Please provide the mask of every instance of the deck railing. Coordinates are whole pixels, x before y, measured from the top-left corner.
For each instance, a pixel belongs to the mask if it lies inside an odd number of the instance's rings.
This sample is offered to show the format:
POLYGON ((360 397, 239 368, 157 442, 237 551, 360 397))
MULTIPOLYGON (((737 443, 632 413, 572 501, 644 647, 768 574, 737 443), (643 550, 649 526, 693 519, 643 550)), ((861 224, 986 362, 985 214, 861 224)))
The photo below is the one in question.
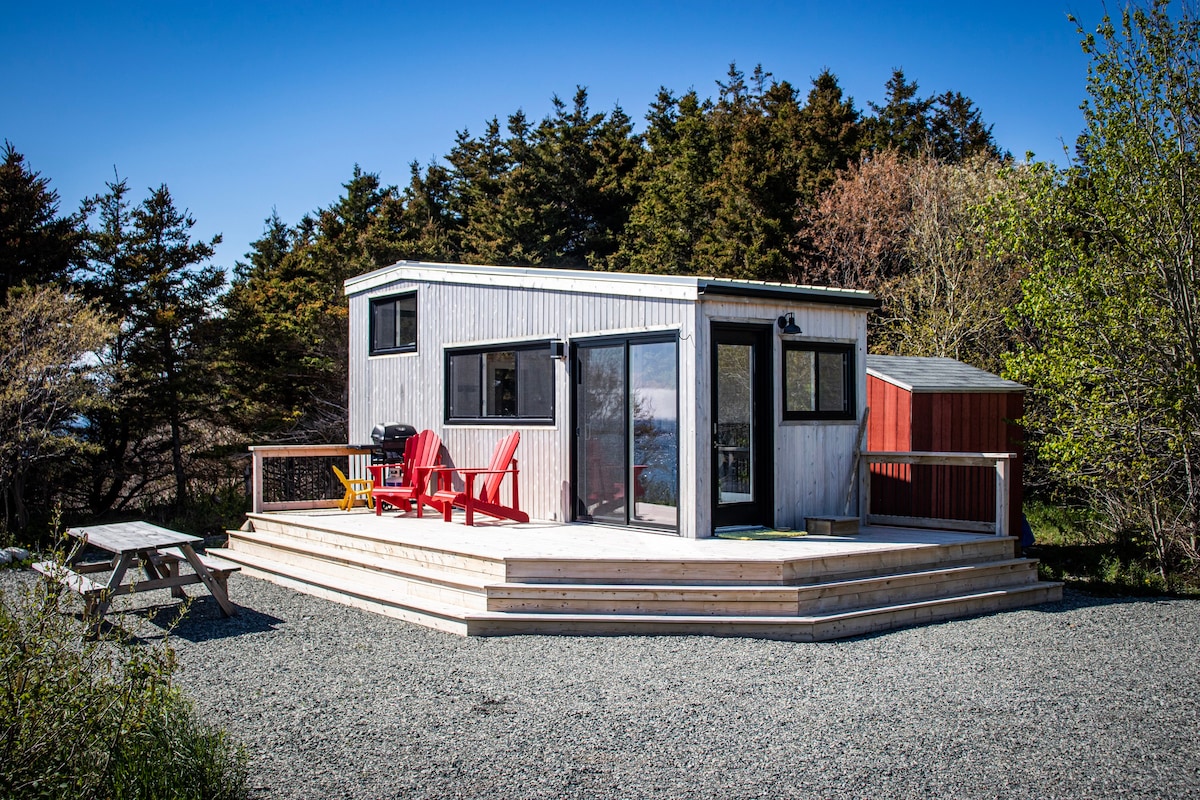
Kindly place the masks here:
POLYGON ((1009 485, 1012 461, 1017 455, 1009 453, 878 452, 862 453, 863 471, 864 523, 871 524, 995 533, 999 536, 1009 536, 1009 485))
POLYGON ((331 468, 337 465, 349 478, 369 478, 367 466, 370 462, 371 448, 341 444, 331 445, 280 445, 254 446, 249 448, 252 455, 252 510, 256 512, 334 507, 345 494, 344 488, 331 468))
MULTIPOLYGON (((868 524, 983 532, 1009 536, 1009 483, 1013 453, 870 452, 862 454, 863 521, 868 524)), ((334 507, 345 492, 331 468, 336 464, 351 478, 367 478, 371 447, 338 444, 334 445, 273 445, 249 447, 252 457, 252 508, 254 512, 334 507)))

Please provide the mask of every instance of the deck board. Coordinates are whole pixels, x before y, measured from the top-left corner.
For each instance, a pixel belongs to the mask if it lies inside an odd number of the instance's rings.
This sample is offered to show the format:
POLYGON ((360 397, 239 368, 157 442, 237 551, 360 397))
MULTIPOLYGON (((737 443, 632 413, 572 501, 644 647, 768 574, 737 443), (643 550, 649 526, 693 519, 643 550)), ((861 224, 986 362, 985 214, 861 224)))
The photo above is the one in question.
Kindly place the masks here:
POLYGON ((996 541, 992 534, 880 527, 865 528, 856 536, 809 536, 775 540, 692 539, 597 524, 519 523, 499 522, 468 527, 457 520, 447 523, 435 517, 418 518, 414 515, 388 514, 378 517, 366 511, 319 510, 308 512, 275 512, 264 516, 291 524, 312 524, 324 529, 464 553, 491 559, 635 560, 730 561, 775 561, 781 559, 829 557, 976 541, 996 541))

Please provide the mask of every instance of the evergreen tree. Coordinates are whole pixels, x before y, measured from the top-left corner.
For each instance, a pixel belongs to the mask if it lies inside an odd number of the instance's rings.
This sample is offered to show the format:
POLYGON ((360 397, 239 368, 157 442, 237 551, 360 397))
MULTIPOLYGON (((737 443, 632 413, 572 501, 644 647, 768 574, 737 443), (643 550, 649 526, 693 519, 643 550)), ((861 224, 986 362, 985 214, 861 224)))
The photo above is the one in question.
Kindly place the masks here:
POLYGON ((798 158, 796 143, 801 114, 793 88, 785 82, 767 84, 771 76, 757 66, 748 88, 742 73, 731 64, 728 84, 719 84, 722 93, 712 112, 714 136, 723 157, 707 190, 716 205, 712 225, 704 231, 696 247, 695 270, 706 274, 758 280, 782 280, 789 272, 788 248, 795 236, 795 211, 799 196, 797 180, 798 158))
POLYGON ((452 219, 458 224, 460 247, 466 261, 482 263, 508 263, 519 235, 514 231, 505 199, 506 185, 514 165, 514 159, 525 157, 524 136, 528 133, 524 117, 520 112, 509 118, 509 128, 515 139, 506 143, 501 136, 499 120, 495 118, 489 121, 482 139, 471 138, 467 131, 459 132, 455 145, 446 159, 449 163, 447 204, 452 219))
POLYGON ((810 206, 820 193, 832 185, 838 172, 845 170, 858 155, 860 134, 859 113, 854 107, 853 98, 845 98, 836 77, 826 68, 815 78, 802 112, 797 145, 798 149, 799 189, 802 202, 810 206))
POLYGON ((610 263, 612 268, 637 272, 672 274, 693 274, 695 245, 714 217, 714 202, 708 188, 715 175, 716 146, 709 114, 711 104, 700 101, 694 90, 677 99, 662 88, 647 117, 646 142, 649 150, 642 158, 636 176, 640 194, 629 212, 629 220, 619 237, 620 246, 610 263))
POLYGON ((459 261, 463 259, 462 229, 451 208, 451 175, 449 170, 439 164, 432 164, 422 173, 418 164, 414 161, 410 166, 410 180, 401 197, 387 200, 382 206, 375 235, 379 235, 379 230, 388 230, 395 238, 395 245, 399 259, 441 262, 459 261))
POLYGON ((128 288, 135 279, 134 246, 127 182, 117 178, 107 185, 107 192, 85 201, 84 210, 90 215, 85 244, 85 269, 81 276, 81 290, 118 322, 115 334, 98 356, 104 376, 105 402, 89 411, 82 432, 90 446, 80 484, 85 484, 83 504, 94 513, 102 513, 127 502, 159 477, 146 451, 136 445, 148 438, 152 422, 139 411, 146 401, 135 394, 132 381, 127 379, 129 353, 139 333, 131 321, 133 299, 128 288))
POLYGON ((118 180, 96 202, 101 226, 92 235, 89 263, 83 286, 119 324, 119 333, 104 358, 108 370, 109 410, 89 416, 89 434, 99 449, 98 461, 93 466, 92 510, 102 511, 139 492, 129 493, 128 481, 134 477, 142 489, 169 475, 177 508, 190 499, 185 450, 195 444, 196 426, 210 420, 217 401, 217 383, 212 370, 212 317, 225 274, 218 268, 202 265, 211 258, 221 237, 195 242, 190 236, 196 220, 177 209, 166 185, 158 187, 142 204, 130 210, 125 182, 118 180), (154 455, 165 450, 170 457, 161 467, 154 455))
POLYGON ((291 415, 299 403, 293 393, 298 381, 300 356, 296 354, 293 340, 280 334, 301 307, 279 277, 298 236, 273 212, 264 222, 263 235, 252 243, 246 262, 235 263, 233 280, 223 298, 225 332, 222 365, 224 380, 231 393, 233 421, 240 430, 254 437, 271 435, 281 427, 277 419, 291 415))
POLYGON ((355 166, 342 196, 331 206, 301 220, 291 231, 275 215, 267 220, 263 237, 252 244, 249 267, 242 265, 224 299, 229 337, 222 360, 235 390, 238 422, 250 435, 280 441, 345 442, 347 427, 348 312, 343 293, 345 279, 394 262, 412 251, 404 206, 394 187, 384 186, 376 175, 355 166))
POLYGON ((975 157, 998 159, 1001 155, 992 136, 992 126, 984 124, 981 112, 970 99, 957 92, 948 91, 936 98, 930 123, 930 141, 932 154, 941 161, 958 162, 975 157))
POLYGON ((81 241, 79 218, 58 216, 59 196, 49 187, 49 180, 27 167, 24 157, 6 140, 3 161, 0 165, 0 304, 5 303, 8 289, 23 283, 40 284, 51 282, 63 283, 78 264, 81 241))
POLYGON ((874 115, 866 120, 864 143, 868 148, 878 151, 891 148, 906 156, 916 155, 927 150, 930 145, 930 112, 935 100, 918 96, 918 83, 906 81, 903 70, 895 68, 885 87, 885 103, 881 106, 874 103, 869 103, 874 115))

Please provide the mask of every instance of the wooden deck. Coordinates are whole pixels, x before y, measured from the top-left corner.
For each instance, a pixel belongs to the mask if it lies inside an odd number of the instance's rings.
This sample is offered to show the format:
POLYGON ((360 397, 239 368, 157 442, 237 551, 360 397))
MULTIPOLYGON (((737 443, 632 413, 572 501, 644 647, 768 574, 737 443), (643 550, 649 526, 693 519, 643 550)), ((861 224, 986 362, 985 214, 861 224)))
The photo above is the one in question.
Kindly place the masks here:
POLYGON ((597 525, 486 523, 473 527, 412 515, 316 510, 304 512, 250 514, 243 530, 231 531, 227 548, 209 551, 242 565, 246 573, 339 602, 459 634, 694 634, 767 637, 810 641, 830 639, 1047 602, 1061 598, 1061 584, 1037 582, 1036 561, 1014 557, 1011 537, 873 526, 854 536, 813 536, 775 540, 688 539, 597 525))

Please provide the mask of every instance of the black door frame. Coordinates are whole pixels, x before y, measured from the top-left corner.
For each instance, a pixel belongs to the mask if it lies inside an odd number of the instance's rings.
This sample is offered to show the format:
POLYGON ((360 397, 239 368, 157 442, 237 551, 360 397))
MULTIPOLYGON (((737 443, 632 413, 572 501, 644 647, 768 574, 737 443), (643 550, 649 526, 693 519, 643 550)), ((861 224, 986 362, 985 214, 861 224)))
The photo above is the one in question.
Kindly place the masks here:
POLYGON ((774 450, 775 446, 773 354, 774 332, 773 326, 714 322, 710 326, 710 417, 712 421, 709 439, 711 501, 714 528, 741 525, 773 526, 774 522, 774 450), (717 356, 719 344, 748 344, 754 347, 751 408, 755 451, 752 463, 754 474, 754 500, 744 503, 719 504, 719 460, 717 456, 717 411, 718 405, 717 356))
MULTIPOLYGON (((586 512, 585 504, 579 495, 581 462, 580 455, 581 421, 579 417, 579 394, 583 377, 580 350, 589 347, 622 347, 624 384, 623 413, 627 425, 630 417, 630 389, 628 384, 630 371, 630 350, 633 345, 671 342, 675 344, 676 374, 676 400, 675 417, 678 425, 682 395, 680 383, 680 349, 676 332, 649 332, 582 337, 572 340, 569 353, 571 369, 569 402, 571 407, 570 483, 571 519, 576 522, 594 522, 586 512)), ((675 525, 667 526, 644 523, 636 523, 632 520, 633 486, 634 476, 630 468, 630 438, 627 430, 624 445, 623 462, 626 467, 625 482, 625 503, 622 522, 607 521, 603 524, 616 525, 678 536, 682 520, 677 513, 675 525)), ((677 449, 675 471, 676 502, 679 496, 681 460, 677 449)), ((676 434, 676 448, 681 445, 682 437, 677 429, 676 434)))

